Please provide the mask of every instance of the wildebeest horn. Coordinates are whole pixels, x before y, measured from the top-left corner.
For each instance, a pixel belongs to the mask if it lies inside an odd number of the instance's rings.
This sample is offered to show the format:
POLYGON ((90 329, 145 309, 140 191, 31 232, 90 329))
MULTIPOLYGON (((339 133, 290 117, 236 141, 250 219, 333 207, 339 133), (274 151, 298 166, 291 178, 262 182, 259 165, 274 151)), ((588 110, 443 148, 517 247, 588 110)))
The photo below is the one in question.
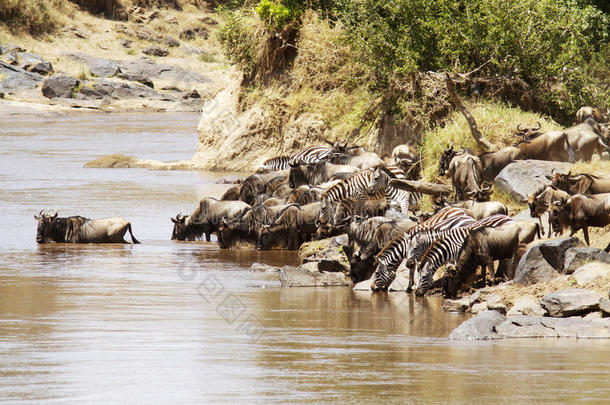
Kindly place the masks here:
POLYGON ((534 128, 534 130, 540 130, 541 129, 541 125, 537 120, 536 124, 537 122, 538 126, 537 128, 534 128))
POLYGON ((53 211, 53 215, 49 215, 50 218, 52 219, 57 217, 58 216, 58 212, 59 211, 55 210, 53 211))
POLYGON ((178 213, 176 217, 176 218, 178 221, 182 221, 182 220, 184 217, 185 216, 181 213, 178 213))
POLYGON ((517 130, 518 132, 522 132, 523 131, 520 127, 521 124, 518 124, 517 126, 517 130))

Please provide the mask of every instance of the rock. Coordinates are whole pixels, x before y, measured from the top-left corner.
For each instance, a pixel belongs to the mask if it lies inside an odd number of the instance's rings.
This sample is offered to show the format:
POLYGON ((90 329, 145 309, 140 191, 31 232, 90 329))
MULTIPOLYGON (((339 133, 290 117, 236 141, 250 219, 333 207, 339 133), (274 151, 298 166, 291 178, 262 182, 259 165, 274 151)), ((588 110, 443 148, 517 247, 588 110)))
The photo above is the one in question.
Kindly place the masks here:
POLYGON ((610 315, 610 299, 604 298, 602 298, 599 303, 599 307, 602 313, 606 315, 606 316, 610 315))
POLYGON ((13 44, 0 44, 0 55, 8 53, 12 51, 16 53, 21 52, 25 52, 25 49, 24 49, 17 45, 13 44))
POLYGON ((565 317, 585 314, 599 309, 599 303, 602 298, 600 294, 592 290, 578 289, 564 289, 548 294, 541 299, 541 304, 548 312, 550 316, 557 317, 565 317))
POLYGON ((282 270, 280 268, 256 262, 251 265, 250 270, 252 272, 278 272, 282 270))
POLYGON ((566 274, 570 274, 580 267, 591 262, 601 262, 610 264, 610 254, 601 249, 593 247, 578 247, 566 250, 564 268, 566 274))
POLYGON ((481 291, 480 290, 471 295, 463 297, 459 299, 447 299, 443 300, 442 307, 443 311, 454 312, 466 312, 470 310, 474 303, 478 301, 481 295, 481 291))
POLYGON ((4 99, 5 95, 3 92, 0 92, 0 99, 4 99))
POLYGON ((43 75, 48 75, 53 73, 53 68, 51 63, 49 62, 43 61, 27 67, 26 68, 28 71, 43 75))
POLYGON ((59 97, 64 98, 71 98, 76 88, 80 82, 79 80, 73 77, 63 74, 58 74, 47 78, 43 83, 42 89, 42 93, 45 97, 50 98, 55 98, 59 97))
POLYGON ((155 42, 160 43, 162 42, 162 37, 159 35, 155 33, 144 28, 138 28, 137 32, 136 30, 136 35, 139 39, 151 42, 155 42))
POLYGON ((370 287, 372 283, 373 279, 372 277, 368 279, 361 281, 354 285, 353 290, 356 291, 367 291, 371 292, 371 288, 370 287))
POLYGON ((128 39, 124 39, 119 41, 119 44, 125 48, 131 48, 131 47, 133 41, 128 39))
POLYGON ((36 88, 45 77, 35 72, 29 72, 26 70, 9 64, 5 62, 0 61, 0 91, 16 91, 26 89, 31 89, 36 88))
POLYGON ((506 338, 522 338, 526 337, 531 338, 548 337, 591 338, 606 338, 610 337, 610 323, 605 320, 595 319, 571 318, 554 318, 534 316, 512 316, 507 318, 504 322, 496 326, 496 330, 499 337, 506 338))
POLYGON ((83 96, 88 99, 101 99, 105 96, 103 94, 97 90, 91 87, 86 86, 82 86, 79 90, 79 94, 83 96))
POLYGON ((164 48, 157 46, 151 46, 141 51, 145 54, 153 56, 164 57, 168 55, 169 55, 169 51, 164 48))
POLYGON ((496 294, 489 294, 484 296, 481 300, 485 303, 487 308, 490 310, 495 310, 503 314, 506 314, 507 310, 506 306, 500 296, 496 294))
POLYGON ((142 57, 135 59, 122 61, 118 61, 118 63, 122 73, 143 76, 149 78, 156 78, 158 77, 188 83, 194 83, 201 84, 210 80, 198 73, 182 68, 183 67, 158 63, 147 57, 142 57))
POLYGON ((67 27, 62 30, 65 33, 70 34, 78 38, 85 39, 89 38, 91 34, 90 32, 80 28, 76 26, 69 26, 71 27, 67 27))
POLYGON ((519 262, 516 269, 514 278, 515 282, 522 284, 532 284, 553 279, 564 272, 565 252, 570 248, 583 246, 583 243, 577 238, 573 237, 571 238, 562 238, 541 242, 529 248, 519 262))
POLYGON ((172 47, 177 47, 181 44, 176 39, 169 35, 166 35, 164 38, 164 42, 167 46, 172 47))
POLYGON ((191 40, 195 38, 196 37, 201 37, 205 39, 208 39, 208 29, 202 26, 196 27, 198 26, 194 26, 192 27, 186 28, 182 30, 179 34, 179 37, 184 40, 191 40))
POLYGON ((579 286, 584 286, 589 283, 598 278, 610 276, 610 266, 606 264, 599 263, 595 263, 595 262, 586 264, 580 267, 573 273, 572 278, 574 278, 579 286))
POLYGON ((123 74, 123 73, 118 75, 118 78, 125 80, 138 82, 152 89, 154 89, 154 85, 152 81, 149 79, 143 76, 135 74, 123 74))
POLYGON ((544 185, 550 184, 550 180, 545 177, 552 174, 553 170, 567 173, 571 165, 570 163, 532 160, 518 160, 506 166, 498 175, 494 181, 494 185, 500 190, 507 193, 516 199, 522 202, 527 202, 528 196, 544 185))
POLYGON ((470 312, 474 314, 477 314, 484 311, 489 309, 487 303, 485 302, 478 302, 480 303, 476 303, 471 307, 470 312))
POLYGON ((282 287, 309 287, 332 286, 348 286, 352 284, 348 277, 342 273, 331 273, 318 271, 317 267, 317 263, 307 263, 298 267, 284 266, 279 273, 279 277, 282 287))
POLYGON ((197 99, 202 98, 196 89, 193 89, 182 97, 183 99, 187 99, 191 98, 193 99, 197 99))
POLYGON ((513 307, 508 311, 507 315, 511 316, 512 315, 544 316, 546 314, 546 310, 541 307, 536 300, 535 301, 532 297, 526 296, 517 299, 514 303, 513 307))
POLYGON ((111 77, 116 75, 120 73, 121 71, 118 64, 115 61, 101 58, 93 57, 89 57, 87 62, 90 71, 92 75, 99 77, 111 77))
POLYGON ((183 52, 187 54, 198 55, 202 55, 206 54, 206 50, 205 52, 203 49, 195 47, 184 47, 182 48, 181 48, 183 52))
POLYGON ((348 259, 343 250, 343 247, 335 241, 335 238, 329 238, 319 242, 324 242, 323 248, 319 249, 309 256, 303 256, 303 263, 313 262, 317 262, 320 271, 333 272, 341 272, 347 274, 350 272, 350 265, 348 259))
POLYGON ((598 312, 592 312, 584 316, 583 319, 589 320, 592 319, 601 319, 602 317, 602 312, 600 311, 596 311, 598 312))
POLYGON ((496 327, 507 319, 497 311, 488 311, 480 312, 477 316, 466 321, 452 331, 449 337, 450 340, 480 340, 495 339, 499 337, 495 330, 496 327))
POLYGON ((530 316, 518 315, 509 317, 503 322, 496 326, 496 331, 499 337, 507 338, 540 337, 558 337, 557 332, 552 328, 548 328, 541 323, 541 317, 535 316, 530 316))
POLYGON ((103 95, 115 99, 146 98, 160 98, 160 95, 153 90, 146 86, 133 84, 133 83, 124 82, 106 79, 101 79, 95 86, 94 88, 103 95))

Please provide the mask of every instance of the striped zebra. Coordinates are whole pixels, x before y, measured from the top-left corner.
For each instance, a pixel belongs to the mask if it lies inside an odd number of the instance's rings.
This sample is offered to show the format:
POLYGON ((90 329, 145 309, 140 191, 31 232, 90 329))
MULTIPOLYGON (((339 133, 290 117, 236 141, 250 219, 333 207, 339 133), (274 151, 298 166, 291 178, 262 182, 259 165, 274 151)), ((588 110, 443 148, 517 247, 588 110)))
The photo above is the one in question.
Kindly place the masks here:
POLYGON ((266 160, 262 163, 257 172, 267 171, 271 171, 286 170, 290 168, 289 162, 290 158, 289 156, 277 156, 279 157, 274 157, 266 160))
MULTIPOLYGON (((374 274, 374 279, 370 287, 374 291, 386 290, 395 278, 397 268, 405 257, 409 254, 409 245, 411 240, 422 232, 431 231, 447 231, 458 227, 462 227, 472 225, 476 221, 463 209, 456 209, 453 207, 448 207, 443 209, 428 219, 410 230, 402 236, 388 243, 379 253, 376 257, 378 265, 377 269, 374 274)), ((410 267, 410 278, 408 290, 410 291, 413 282, 415 266, 410 267)))
POLYGON ((319 221, 320 224, 327 224, 331 222, 335 214, 338 204, 342 201, 350 200, 356 205, 355 209, 359 210, 358 206, 364 206, 369 198, 369 194, 374 196, 377 192, 369 193, 368 184, 373 173, 370 171, 362 171, 348 178, 342 180, 338 183, 332 186, 322 194, 321 201, 321 207, 319 221))
POLYGON ((432 287, 433 277, 437 269, 444 264, 450 261, 455 261, 466 239, 473 229, 478 229, 488 227, 494 228, 513 221, 508 215, 497 214, 477 221, 471 225, 466 227, 453 229, 432 243, 421 258, 418 268, 419 279, 416 284, 416 295, 422 295, 432 287))
POLYGON ((390 181, 390 175, 388 175, 388 167, 382 168, 380 167, 375 170, 373 176, 369 179, 368 188, 371 193, 381 190, 385 190, 388 200, 394 202, 400 206, 403 213, 407 214, 409 207, 413 207, 418 204, 422 196, 421 194, 403 190, 392 185, 390 181))
POLYGON ((319 145, 321 146, 312 146, 305 149, 299 152, 294 153, 290 156, 288 164, 291 166, 295 166, 303 164, 316 163, 326 159, 331 155, 332 149, 329 147, 319 145))

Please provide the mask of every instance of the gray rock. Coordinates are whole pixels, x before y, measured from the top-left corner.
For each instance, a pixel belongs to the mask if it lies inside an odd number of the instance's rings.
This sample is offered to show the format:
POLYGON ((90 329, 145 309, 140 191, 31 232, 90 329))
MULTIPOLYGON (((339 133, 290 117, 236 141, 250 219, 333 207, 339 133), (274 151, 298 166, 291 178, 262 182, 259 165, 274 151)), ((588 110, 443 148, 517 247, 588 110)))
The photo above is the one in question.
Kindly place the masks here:
POLYGON ((179 33, 179 37, 182 39, 187 40, 191 40, 197 37, 201 37, 205 39, 209 38, 208 37, 208 29, 202 26, 192 26, 194 27, 189 27, 184 29, 179 33))
POLYGON ((373 280, 372 276, 371 278, 359 282, 353 286, 353 290, 356 291, 371 291, 370 287, 373 280))
POLYGON ((178 40, 169 35, 166 35, 164 38, 164 42, 167 46, 172 47, 178 47, 180 44, 178 40))
POLYGON ((514 278, 515 282, 523 284, 532 284, 553 279, 564 272, 565 252, 570 248, 583 246, 583 242, 573 236, 572 238, 561 238, 539 243, 529 248, 519 262, 516 269, 514 278))
POLYGON ((526 202, 529 195, 536 191, 540 187, 544 185, 550 184, 550 180, 546 178, 553 170, 567 173, 571 165, 570 163, 532 160, 520 160, 507 165, 498 175, 494 181, 494 185, 500 190, 507 193, 519 201, 526 202))
POLYGON ((601 311, 596 311, 598 312, 592 312, 584 316, 583 319, 587 320, 596 319, 600 319, 604 316, 603 315, 601 311))
POLYGON ((12 51, 15 52, 25 52, 25 49, 24 49, 17 45, 13 44, 0 44, 0 55, 5 54, 12 51))
POLYGON ((197 99, 202 97, 196 89, 194 89, 188 92, 182 97, 184 99, 195 98, 197 99))
POLYGON ((568 249, 565 254, 565 258, 564 269, 566 274, 570 274, 580 267, 590 262, 597 262, 610 263, 610 254, 601 249, 593 247, 579 247, 568 249))
POLYGON ((478 302, 480 303, 476 303, 471 307, 470 312, 474 314, 477 314, 486 310, 489 310, 488 306, 486 302, 478 302))
POLYGON ((592 290, 578 289, 564 289, 548 294, 541 300, 541 304, 548 312, 552 317, 565 317, 585 314, 599 309, 599 303, 602 298, 600 294, 592 290))
POLYGON ((602 313, 606 315, 606 316, 610 315, 610 299, 604 298, 602 298, 599 303, 599 307, 602 313))
POLYGON ((115 61, 101 58, 91 57, 88 60, 89 69, 92 75, 100 77, 111 77, 116 75, 121 72, 119 66, 115 61))
POLYGON ((452 331, 449 337, 450 340, 480 340, 495 339, 500 338, 496 332, 496 327, 506 320, 505 316, 496 311, 483 311, 476 316, 462 323, 462 324, 452 331))
POLYGON ((251 265, 250 270, 250 271, 255 272, 278 272, 282 270, 280 268, 256 262, 251 265))
POLYGON ((486 307, 490 310, 495 310, 503 314, 506 314, 507 310, 506 306, 500 296, 496 294, 489 294, 482 297, 482 301, 486 304, 486 307))
POLYGON ((79 90, 79 94, 83 96, 87 99, 101 99, 105 96, 103 94, 97 90, 91 87, 86 86, 82 86, 79 90))
POLYGON ((160 95, 156 92, 148 87, 142 85, 106 79, 101 79, 95 86, 94 88, 105 97, 109 97, 113 99, 149 98, 154 99, 159 99, 160 95))
POLYGON ((35 88, 44 80, 44 76, 33 72, 29 72, 26 70, 9 64, 5 62, 0 61, 0 91, 11 92, 26 89, 31 89, 35 88))
POLYGON ((541 307, 536 300, 531 297, 526 296, 520 298, 515 301, 513 307, 508 311, 507 315, 511 316, 514 315, 541 316, 543 316, 546 314, 546 310, 541 307))
POLYGON ((351 283, 348 277, 342 273, 335 273, 321 272, 317 270, 317 263, 307 263, 298 267, 284 266, 279 273, 279 277, 282 287, 311 287, 334 286, 349 286, 351 283))
POLYGON ((79 80, 73 77, 63 74, 58 74, 53 76, 48 77, 43 83, 42 89, 42 93, 45 97, 50 98, 71 98, 76 88, 80 82, 79 80))
POLYGON ((153 32, 141 27, 137 29, 136 35, 138 38, 146 41, 153 42, 161 43, 162 41, 162 37, 156 33, 153 32))
POLYGON ((125 80, 138 82, 152 89, 154 89, 154 85, 152 81, 149 79, 143 76, 135 74, 123 74, 123 73, 118 75, 118 78, 125 80))
POLYGON ((557 332, 552 328, 544 326, 541 322, 542 318, 537 316, 528 316, 518 315, 508 317, 505 321, 498 325, 497 324, 496 330, 499 336, 505 338, 522 338, 527 337, 531 338, 548 337, 558 337, 557 332))
POLYGON ((166 49, 159 46, 151 46, 141 51, 145 54, 153 56, 164 57, 168 55, 169 55, 169 51, 166 49))
POLYGON ((574 272, 572 276, 576 281, 579 286, 584 286, 598 278, 604 277, 610 275, 610 266, 600 263, 594 263, 596 262, 586 264, 580 267, 574 272))
POLYGON ((480 290, 471 295, 463 297, 459 299, 447 299, 443 300, 442 307, 443 311, 454 312, 465 312, 469 311, 472 306, 478 301, 481 295, 481 291, 480 290))
POLYGON ((131 48, 132 42, 133 41, 128 39, 124 39, 120 41, 119 40, 119 44, 125 48, 131 48))
POLYGON ((54 71, 51 63, 49 62, 43 61, 26 67, 24 68, 28 71, 43 75, 48 75, 53 73, 54 71))
POLYGON ((541 324, 546 327, 551 328, 556 332, 559 337, 586 338, 610 338, 610 320, 604 319, 595 319, 589 320, 581 318, 556 318, 542 317, 540 320, 541 324))
POLYGON ((158 63, 151 59, 146 57, 143 57, 132 60, 120 61, 118 63, 122 73, 137 75, 149 78, 158 78, 171 79, 185 83, 196 83, 199 85, 203 82, 209 81, 205 77, 198 73, 182 68, 183 67, 158 63))

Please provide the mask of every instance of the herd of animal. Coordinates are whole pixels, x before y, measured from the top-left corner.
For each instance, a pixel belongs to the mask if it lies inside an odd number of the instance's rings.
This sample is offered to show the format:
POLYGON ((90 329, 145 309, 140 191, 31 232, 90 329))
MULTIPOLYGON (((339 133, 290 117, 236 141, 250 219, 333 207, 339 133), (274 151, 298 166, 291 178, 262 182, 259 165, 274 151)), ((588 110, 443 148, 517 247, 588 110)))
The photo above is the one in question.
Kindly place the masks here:
MULTIPOLYGON (((220 247, 226 249, 249 245, 261 250, 277 248, 298 249, 303 242, 347 233, 348 244, 342 248, 350 262, 352 280, 356 282, 371 278, 371 290, 387 291, 401 263, 408 268, 410 276, 408 290, 422 296, 435 287, 441 287, 447 296, 456 296, 460 289, 468 288, 475 282, 476 270, 480 265, 483 284, 512 278, 516 264, 530 242, 541 235, 541 214, 549 211, 549 232, 559 233, 569 226, 573 234, 582 228, 588 244, 588 226, 606 226, 610 221, 610 179, 590 174, 553 173, 550 184, 533 193, 529 201, 531 217, 539 219, 516 220, 510 217, 504 204, 491 200, 493 178, 508 164, 519 159, 567 161, 590 160, 594 153, 608 154, 606 115, 596 108, 584 107, 577 114, 578 125, 563 131, 540 132, 540 127, 516 128, 520 140, 516 145, 476 156, 465 150, 457 151, 450 147, 443 151, 439 161, 439 176, 448 176, 453 187, 421 181, 419 157, 406 145, 397 145, 387 163, 376 154, 344 142, 310 147, 289 156, 278 156, 263 162, 256 173, 234 184, 220 199, 204 197, 190 215, 177 214, 173 219, 172 240, 210 239, 215 233, 220 247), (434 213, 422 213, 419 207, 422 194, 432 195, 434 213), (437 281, 434 276, 444 264, 445 276, 437 281), (447 198, 453 192, 454 199, 450 203, 447 198)), ((37 242, 89 243, 124 242, 123 237, 128 230, 134 243, 140 243, 132 236, 130 223, 120 218, 93 220, 80 217, 57 218, 57 214, 41 211, 38 217, 37 242)))

